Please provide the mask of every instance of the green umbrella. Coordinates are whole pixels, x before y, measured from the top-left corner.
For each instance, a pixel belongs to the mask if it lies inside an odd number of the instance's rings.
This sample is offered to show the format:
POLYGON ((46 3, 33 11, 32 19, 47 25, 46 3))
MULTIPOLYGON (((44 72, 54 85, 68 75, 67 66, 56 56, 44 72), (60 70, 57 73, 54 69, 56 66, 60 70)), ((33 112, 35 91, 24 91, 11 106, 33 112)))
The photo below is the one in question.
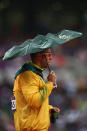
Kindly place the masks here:
POLYGON ((70 30, 62 30, 62 31, 56 34, 49 33, 45 35, 38 35, 33 39, 29 39, 25 41, 25 42, 20 45, 13 46, 13 47, 6 52, 3 58, 3 60, 7 60, 15 58, 20 57, 33 53, 39 52, 47 48, 50 48, 58 46, 67 42, 71 40, 82 36, 82 33, 70 30))

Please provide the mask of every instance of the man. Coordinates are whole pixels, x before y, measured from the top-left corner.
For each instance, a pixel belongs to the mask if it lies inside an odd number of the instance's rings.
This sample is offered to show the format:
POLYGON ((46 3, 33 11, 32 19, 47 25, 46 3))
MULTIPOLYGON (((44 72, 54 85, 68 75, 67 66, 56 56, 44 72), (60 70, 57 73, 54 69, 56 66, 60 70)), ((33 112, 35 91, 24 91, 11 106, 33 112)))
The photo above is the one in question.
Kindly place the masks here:
POLYGON ((50 104, 49 106, 49 102, 48 98, 51 93, 52 89, 54 88, 54 84, 56 81, 56 77, 53 71, 50 72, 47 78, 47 82, 45 83, 43 79, 42 73, 43 69, 48 67, 50 64, 52 58, 50 49, 47 49, 43 51, 35 54, 31 54, 31 56, 32 62, 24 64, 22 67, 16 74, 14 86, 13 92, 16 100, 16 110, 14 113, 14 118, 16 131, 48 131, 48 128, 50 124, 50 117, 51 109, 59 113, 60 112, 59 108, 53 107, 50 104))

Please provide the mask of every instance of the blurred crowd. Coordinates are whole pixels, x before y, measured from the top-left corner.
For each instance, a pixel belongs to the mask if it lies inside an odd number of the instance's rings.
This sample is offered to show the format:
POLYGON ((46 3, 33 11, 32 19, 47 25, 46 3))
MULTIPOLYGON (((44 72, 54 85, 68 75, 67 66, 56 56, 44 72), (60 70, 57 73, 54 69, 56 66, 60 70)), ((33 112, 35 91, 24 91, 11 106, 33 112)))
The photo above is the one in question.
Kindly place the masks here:
MULTIPOLYGON (((55 124, 51 124, 49 131, 86 131, 87 129, 87 83, 87 50, 86 48, 84 49, 79 48, 78 50, 73 52, 72 55, 68 53, 64 53, 64 50, 61 48, 57 50, 60 50, 57 54, 53 53, 53 59, 50 68, 52 68, 56 74, 57 78, 57 83, 58 87, 53 89, 52 93, 50 96, 50 104, 52 104, 54 106, 58 106, 61 110, 58 120, 56 120, 55 124)), ((12 115, 11 107, 10 98, 11 100, 13 86, 15 73, 19 69, 22 64, 29 60, 30 60, 29 55, 28 58, 18 58, 14 60, 7 62, 2 62, 2 64, 0 66, 0 122, 0 131, 15 131, 14 126, 13 113, 12 115)), ((43 73, 44 77, 44 80, 46 80, 46 78, 49 72, 47 68, 43 73)))

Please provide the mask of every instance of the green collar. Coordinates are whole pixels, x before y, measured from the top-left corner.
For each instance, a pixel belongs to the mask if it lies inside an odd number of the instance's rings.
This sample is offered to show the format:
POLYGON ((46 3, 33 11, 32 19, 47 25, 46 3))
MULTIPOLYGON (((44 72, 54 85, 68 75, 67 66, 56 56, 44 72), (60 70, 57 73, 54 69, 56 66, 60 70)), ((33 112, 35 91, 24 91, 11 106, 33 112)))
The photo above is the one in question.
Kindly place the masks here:
POLYGON ((32 63, 33 62, 30 62, 26 63, 17 71, 15 75, 15 80, 16 78, 20 73, 30 70, 39 75, 43 78, 43 74, 42 73, 43 69, 42 69, 38 66, 37 65, 32 63))
POLYGON ((43 71, 45 69, 40 68, 39 66, 32 62, 28 62, 27 64, 31 65, 43 71))

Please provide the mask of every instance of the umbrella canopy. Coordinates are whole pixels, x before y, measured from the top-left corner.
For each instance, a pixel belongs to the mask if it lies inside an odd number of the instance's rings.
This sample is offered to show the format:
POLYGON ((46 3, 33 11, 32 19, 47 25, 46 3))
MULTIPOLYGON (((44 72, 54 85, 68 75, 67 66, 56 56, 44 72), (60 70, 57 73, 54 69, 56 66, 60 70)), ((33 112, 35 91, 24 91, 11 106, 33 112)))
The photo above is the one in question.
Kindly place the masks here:
POLYGON ((70 30, 62 30, 62 31, 56 34, 49 33, 46 35, 38 35, 33 39, 29 39, 25 41, 25 42, 20 45, 13 46, 13 47, 8 50, 5 54, 3 58, 3 60, 7 60, 23 56, 33 53, 39 52, 44 50, 45 49, 55 47, 65 43, 71 40, 82 36, 82 33, 70 30))

